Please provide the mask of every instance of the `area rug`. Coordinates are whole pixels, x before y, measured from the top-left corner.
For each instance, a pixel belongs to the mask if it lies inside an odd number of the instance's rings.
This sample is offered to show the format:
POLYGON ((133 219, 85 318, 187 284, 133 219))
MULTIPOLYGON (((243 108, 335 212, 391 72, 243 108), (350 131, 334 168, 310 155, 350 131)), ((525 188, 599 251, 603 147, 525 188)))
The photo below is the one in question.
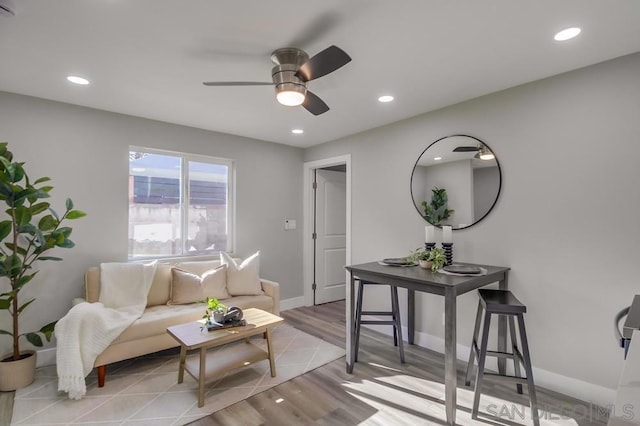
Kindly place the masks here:
MULTIPOLYGON (((273 329, 273 341, 276 358, 277 377, 271 378, 267 360, 236 370, 206 384, 205 405, 201 408, 197 408, 197 382, 186 373, 183 384, 177 384, 178 366, 178 350, 170 350, 108 366, 105 387, 99 389, 94 371, 87 379, 87 395, 80 401, 69 400, 66 394, 58 393, 55 365, 38 369, 35 383, 15 393, 12 425, 59 425, 92 424, 104 426, 119 425, 183 425, 203 417, 344 356, 345 350, 298 330, 285 323, 273 329)), ((266 342, 260 336, 251 341, 266 349, 266 342)))

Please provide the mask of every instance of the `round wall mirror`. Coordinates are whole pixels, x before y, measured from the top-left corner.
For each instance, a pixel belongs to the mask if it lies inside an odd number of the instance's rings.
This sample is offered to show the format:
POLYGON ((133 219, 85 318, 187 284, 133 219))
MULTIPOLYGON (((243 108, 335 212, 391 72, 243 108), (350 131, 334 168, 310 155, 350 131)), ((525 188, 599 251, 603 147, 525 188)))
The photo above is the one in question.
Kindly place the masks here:
POLYGON ((437 140, 427 147, 416 161, 411 177, 411 194, 415 208, 426 221, 436 226, 450 226, 454 229, 462 229, 470 227, 485 218, 496 203, 501 190, 501 169, 495 153, 481 140, 467 135, 450 135, 437 140))

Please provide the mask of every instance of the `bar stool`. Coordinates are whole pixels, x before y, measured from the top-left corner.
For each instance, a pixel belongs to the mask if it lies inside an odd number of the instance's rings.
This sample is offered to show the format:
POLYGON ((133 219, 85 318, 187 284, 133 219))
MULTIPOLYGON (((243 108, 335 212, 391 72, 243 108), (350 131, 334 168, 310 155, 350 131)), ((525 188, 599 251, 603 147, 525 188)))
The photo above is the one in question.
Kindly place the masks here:
POLYGON ((399 348, 400 359, 401 363, 405 363, 399 305, 397 287, 390 285, 391 297, 391 311, 363 311, 363 299, 364 289, 366 285, 387 285, 368 281, 359 280, 355 317, 355 343, 354 347, 355 355, 355 361, 359 360, 358 359, 359 343, 361 324, 393 325, 394 345, 399 348), (391 316, 391 320, 363 320, 362 315, 391 316))
POLYGON ((535 426, 539 426, 539 417, 531 363, 523 315, 526 311, 526 307, 509 291, 505 290, 479 289, 479 301, 470 355, 465 378, 465 384, 469 387, 471 380, 471 374, 474 363, 474 357, 477 357, 478 367, 475 383, 474 400, 472 412, 472 418, 477 420, 479 403, 482 387, 483 376, 492 376, 516 382, 518 394, 522 394, 522 384, 526 383, 528 387, 530 404, 534 423, 535 426), (488 351, 487 346, 491 318, 493 314, 508 315, 509 333, 511 338, 512 352, 488 351), (491 373, 485 372, 485 364, 486 356, 490 356, 513 359, 515 376, 491 373), (522 353, 518 347, 514 320, 515 316, 518 321, 519 332, 522 349, 522 353), (483 309, 485 312, 480 346, 478 346, 478 339, 483 309), (521 376, 520 363, 524 366, 526 378, 521 376))

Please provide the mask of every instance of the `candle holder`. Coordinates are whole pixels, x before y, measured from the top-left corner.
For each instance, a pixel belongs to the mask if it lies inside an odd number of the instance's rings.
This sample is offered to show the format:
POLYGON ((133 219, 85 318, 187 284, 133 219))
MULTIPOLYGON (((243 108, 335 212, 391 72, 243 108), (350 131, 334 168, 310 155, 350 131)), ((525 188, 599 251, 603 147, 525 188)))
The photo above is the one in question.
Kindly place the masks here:
POLYGON ((428 251, 433 250, 431 249, 435 248, 436 244, 435 242, 425 242, 425 249, 428 251))
POLYGON ((442 243, 442 246, 445 252, 445 256, 446 260, 445 265, 451 265, 453 262, 453 251, 452 249, 453 243, 442 243))

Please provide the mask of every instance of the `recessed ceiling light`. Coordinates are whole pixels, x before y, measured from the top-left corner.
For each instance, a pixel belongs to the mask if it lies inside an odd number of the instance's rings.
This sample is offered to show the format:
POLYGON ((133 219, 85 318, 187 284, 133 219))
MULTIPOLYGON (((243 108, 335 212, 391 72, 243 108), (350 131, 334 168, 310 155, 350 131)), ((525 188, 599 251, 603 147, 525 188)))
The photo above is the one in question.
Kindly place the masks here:
POLYGON ((434 160, 437 161, 441 160, 443 158, 441 157, 434 157, 434 160))
POLYGON ((292 128, 291 133, 296 134, 303 134, 304 132, 304 130, 302 129, 293 129, 292 128))
POLYGON ((82 77, 76 76, 67 76, 67 80, 72 83, 80 85, 87 85, 90 83, 89 80, 86 79, 82 77))
POLYGON ((576 27, 572 27, 563 30, 557 33, 553 38, 557 41, 565 41, 573 38, 580 34, 581 30, 580 28, 576 27))
POLYGON ((382 103, 386 103, 390 102, 394 100, 394 97, 390 95, 383 95, 378 98, 378 101, 382 103))

